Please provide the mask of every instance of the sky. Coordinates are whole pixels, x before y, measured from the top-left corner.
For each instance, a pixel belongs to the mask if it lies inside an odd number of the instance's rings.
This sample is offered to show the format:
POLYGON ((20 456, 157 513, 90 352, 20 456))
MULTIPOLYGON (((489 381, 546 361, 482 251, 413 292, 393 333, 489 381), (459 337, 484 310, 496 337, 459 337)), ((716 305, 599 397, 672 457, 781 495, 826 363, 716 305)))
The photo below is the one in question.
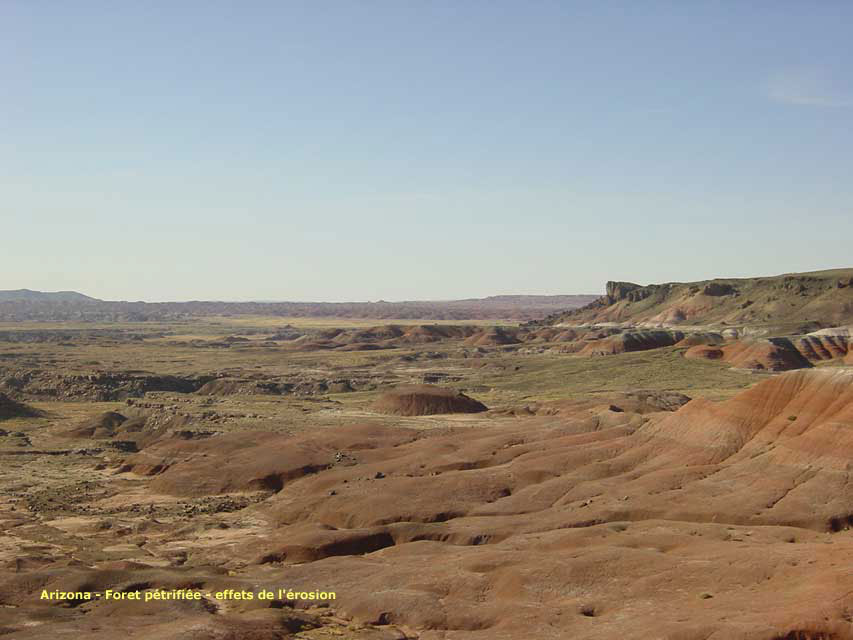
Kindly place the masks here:
POLYGON ((557 294, 601 293, 607 279, 644 283, 774 274, 853 266, 853 3, 842 1, 575 2, 478 0, 368 1, 96 1, 0 0, 0 289, 74 290, 111 300, 378 300, 450 299, 512 293, 557 294))

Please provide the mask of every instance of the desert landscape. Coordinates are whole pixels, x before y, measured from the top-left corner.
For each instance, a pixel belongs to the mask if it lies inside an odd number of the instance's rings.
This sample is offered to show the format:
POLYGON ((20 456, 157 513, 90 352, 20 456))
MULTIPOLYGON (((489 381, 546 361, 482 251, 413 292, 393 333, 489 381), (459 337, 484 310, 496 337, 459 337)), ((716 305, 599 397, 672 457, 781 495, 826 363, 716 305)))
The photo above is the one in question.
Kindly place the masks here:
POLYGON ((0 640, 853 640, 853 45, 853 2, 601 2, 496 0, 285 0, 137 2, 3 0, 0 4, 0 640))
MULTIPOLYGON (((133 303, 109 303, 122 320, 73 321, 78 305, 98 314, 98 301, 39 298, 39 309, 65 321, 5 321, 0 330, 0 563, 0 634, 11 639, 61 638, 266 639, 640 638, 789 640, 853 638, 851 452, 853 448, 852 269, 767 277, 653 285, 609 282, 604 295, 554 314, 546 305, 488 322, 477 303, 460 322, 401 319, 391 324, 361 317, 261 315, 237 304, 211 316, 204 305, 185 308, 180 316, 128 321, 133 303)), ((29 314, 33 292, 5 292, 4 314, 29 314)), ((434 318, 443 303, 422 304, 434 318)))

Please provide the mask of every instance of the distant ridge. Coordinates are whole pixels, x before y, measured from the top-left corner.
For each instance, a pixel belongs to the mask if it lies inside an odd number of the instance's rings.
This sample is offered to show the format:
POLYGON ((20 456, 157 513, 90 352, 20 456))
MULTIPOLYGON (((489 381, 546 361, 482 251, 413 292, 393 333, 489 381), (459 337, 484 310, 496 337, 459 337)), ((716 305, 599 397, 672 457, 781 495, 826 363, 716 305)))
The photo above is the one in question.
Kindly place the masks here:
POLYGON ((7 322, 41 321, 54 322, 136 322, 177 320, 195 317, 226 315, 259 315, 289 317, 331 317, 385 320, 406 319, 455 321, 472 320, 504 320, 525 321, 543 318, 547 315, 582 306, 596 299, 597 295, 507 295, 446 301, 358 302, 327 303, 321 302, 235 302, 213 301, 163 302, 155 303, 99 300, 76 292, 62 292, 48 293, 23 289, 15 291, 0 291, 0 321, 7 322))
POLYGON ((608 323, 652 327, 703 325, 714 326, 808 326, 814 329, 853 324, 853 268, 802 273, 790 273, 776 276, 745 278, 722 278, 693 282, 676 282, 642 285, 629 282, 607 282, 605 295, 583 307, 548 316, 542 323, 548 325, 575 325, 608 323))
POLYGON ((43 301, 66 302, 101 302, 97 299, 74 291, 45 292, 26 289, 20 289, 16 290, 0 290, 0 301, 43 301))

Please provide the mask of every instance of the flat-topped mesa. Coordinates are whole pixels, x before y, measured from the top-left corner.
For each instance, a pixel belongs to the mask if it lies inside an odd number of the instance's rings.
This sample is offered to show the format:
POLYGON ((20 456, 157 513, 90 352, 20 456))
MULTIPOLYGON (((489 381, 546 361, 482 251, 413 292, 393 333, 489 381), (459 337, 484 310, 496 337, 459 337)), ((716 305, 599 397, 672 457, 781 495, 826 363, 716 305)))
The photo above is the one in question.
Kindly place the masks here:
POLYGON ((627 294, 640 288, 640 285, 628 282, 608 281, 606 284, 606 296, 611 304, 626 298, 627 294))
POLYGON ((643 285, 622 281, 606 282, 605 294, 584 307, 548 316, 537 324, 541 325, 618 323, 626 325, 661 326, 683 325, 760 327, 764 331, 776 331, 788 334, 799 334, 817 329, 850 324, 853 320, 853 269, 837 269, 825 271, 752 278, 722 278, 691 282, 673 282, 643 285))
POLYGON ((648 285, 644 286, 628 282, 608 281, 606 285, 606 296, 609 304, 614 304, 619 301, 626 300, 633 302, 638 302, 649 297, 664 285, 648 285))

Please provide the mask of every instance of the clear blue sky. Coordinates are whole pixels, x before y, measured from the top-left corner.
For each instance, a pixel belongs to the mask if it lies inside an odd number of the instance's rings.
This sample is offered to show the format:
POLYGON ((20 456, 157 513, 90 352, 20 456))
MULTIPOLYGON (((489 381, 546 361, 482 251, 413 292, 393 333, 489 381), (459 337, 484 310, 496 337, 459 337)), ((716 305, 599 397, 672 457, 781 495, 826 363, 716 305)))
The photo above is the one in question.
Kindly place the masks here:
POLYGON ((768 274, 853 265, 853 2, 558 2, 444 1, 175 2, 7 0, 0 2, 0 288, 74 289, 102 298, 138 300, 223 299, 373 300, 456 298, 504 293, 597 293, 608 278, 650 282, 768 274))

